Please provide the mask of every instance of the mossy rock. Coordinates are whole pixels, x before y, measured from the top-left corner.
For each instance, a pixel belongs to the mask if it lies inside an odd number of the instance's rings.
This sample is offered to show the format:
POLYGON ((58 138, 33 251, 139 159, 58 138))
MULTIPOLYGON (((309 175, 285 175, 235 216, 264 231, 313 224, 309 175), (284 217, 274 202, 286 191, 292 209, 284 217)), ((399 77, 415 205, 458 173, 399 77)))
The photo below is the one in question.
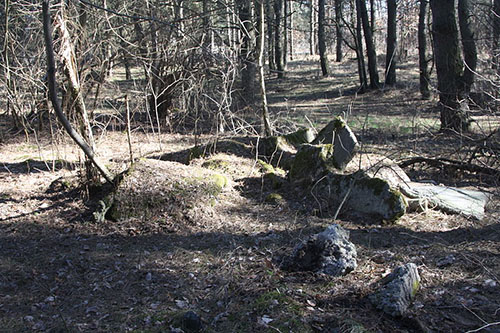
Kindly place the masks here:
POLYGON ((324 127, 320 131, 316 137, 311 143, 314 144, 334 144, 334 138, 335 132, 340 130, 346 127, 345 121, 339 116, 337 116, 324 127))
POLYGON ((266 196, 265 201, 267 203, 278 205, 284 203, 285 201, 283 197, 278 193, 271 193, 266 196))
POLYGON ((332 160, 331 157, 333 153, 333 145, 319 145, 303 144, 295 156, 291 163, 289 175, 290 180, 294 182, 299 182, 306 186, 310 185, 317 179, 333 168, 332 160))
POLYGON ((103 213, 107 219, 116 221, 131 218, 137 218, 143 220, 160 220, 168 216, 173 217, 188 216, 192 210, 203 213, 215 204, 218 197, 229 183, 229 179, 225 175, 202 168, 192 166, 188 167, 180 163, 151 160, 138 161, 131 170, 123 175, 122 179, 114 191, 101 201, 95 214, 96 220, 102 221, 103 213))
POLYGON ((326 206, 332 207, 333 212, 337 209, 340 203, 344 202, 344 207, 374 217, 376 222, 395 223, 399 218, 405 214, 407 206, 404 196, 397 190, 391 187, 387 181, 377 178, 368 176, 361 171, 353 174, 345 175, 330 172, 314 186, 314 194, 316 198, 326 206))
POLYGON ((286 171, 278 167, 274 167, 270 164, 265 162, 260 159, 257 161, 259 165, 264 178, 265 184, 270 184, 273 189, 277 189, 281 187, 286 181, 286 171))
POLYGON ((296 148, 298 149, 302 144, 309 143, 313 141, 315 137, 314 131, 310 128, 302 128, 286 135, 284 137, 288 143, 292 145, 296 148))

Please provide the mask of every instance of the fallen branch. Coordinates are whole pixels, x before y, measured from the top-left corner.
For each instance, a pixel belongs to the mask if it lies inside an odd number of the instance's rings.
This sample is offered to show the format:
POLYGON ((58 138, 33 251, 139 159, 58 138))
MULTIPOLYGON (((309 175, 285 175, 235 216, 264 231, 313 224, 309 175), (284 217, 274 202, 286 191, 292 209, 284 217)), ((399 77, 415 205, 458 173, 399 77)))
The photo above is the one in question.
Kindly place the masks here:
POLYGON ((452 168, 458 170, 462 170, 472 172, 480 173, 493 176, 500 176, 500 170, 488 167, 480 166, 471 163, 467 163, 450 159, 444 158, 434 158, 418 157, 414 157, 399 162, 398 165, 403 168, 419 163, 424 163, 437 168, 452 168))

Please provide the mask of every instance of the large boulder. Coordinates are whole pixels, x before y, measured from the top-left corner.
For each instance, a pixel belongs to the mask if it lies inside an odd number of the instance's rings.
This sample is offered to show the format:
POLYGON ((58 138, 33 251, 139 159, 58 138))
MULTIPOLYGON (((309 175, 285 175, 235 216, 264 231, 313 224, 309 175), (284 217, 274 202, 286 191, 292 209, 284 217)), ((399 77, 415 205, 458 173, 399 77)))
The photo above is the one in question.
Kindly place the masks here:
POLYGON ((371 301, 377 308, 390 315, 396 317, 402 316, 406 313, 420 286, 420 277, 418 273, 417 266, 412 263, 411 263, 398 267, 381 281, 381 286, 378 291, 377 291, 369 297, 371 301))
POLYGON ((334 148, 333 153, 333 163, 336 168, 342 171, 354 157, 359 146, 357 139, 353 132, 341 117, 336 117, 319 132, 316 138, 311 142, 314 144, 333 144, 334 148))
POLYGON ((308 144, 303 144, 298 151, 291 163, 289 174, 289 178, 294 182, 302 182, 302 184, 307 186, 312 184, 317 179, 322 176, 326 172, 334 169, 332 157, 333 155, 333 145, 329 144, 314 145, 308 144))
POLYGON ((392 223, 398 220, 406 211, 407 204, 401 192, 395 189, 385 180, 379 178, 367 176, 362 170, 353 174, 343 175, 341 174, 329 173, 315 184, 311 191, 314 195, 319 203, 328 207, 332 207, 336 210, 341 204, 346 208, 351 209, 357 212, 368 214, 382 221, 392 223))
POLYGON ((291 256, 285 258, 281 264, 281 269, 292 271, 312 271, 322 273, 333 276, 340 276, 345 275, 354 270, 357 266, 357 253, 354 244, 349 241, 349 233, 339 225, 333 224, 324 231, 309 238, 295 247, 291 256))

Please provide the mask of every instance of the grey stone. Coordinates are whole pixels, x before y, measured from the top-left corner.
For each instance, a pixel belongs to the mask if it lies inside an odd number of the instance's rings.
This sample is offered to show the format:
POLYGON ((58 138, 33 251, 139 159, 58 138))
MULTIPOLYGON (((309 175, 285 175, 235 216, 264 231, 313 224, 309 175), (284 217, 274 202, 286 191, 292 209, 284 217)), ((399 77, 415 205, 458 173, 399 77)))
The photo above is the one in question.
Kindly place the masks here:
POLYGON ((485 212, 485 208, 490 199, 490 195, 480 191, 443 186, 435 185, 424 183, 410 182, 408 188, 402 189, 404 195, 409 198, 410 208, 414 210, 432 208, 436 208, 445 212, 455 214, 459 214, 479 220, 483 219, 485 212))
POLYGON ((327 274, 333 276, 338 276, 345 275, 354 270, 357 266, 357 253, 354 244, 349 241, 349 233, 339 225, 333 224, 324 231, 311 237, 305 241, 296 246, 291 256, 286 258, 281 264, 281 268, 285 270, 296 271, 312 271, 327 274))
POLYGON ((203 324, 201 319, 199 315, 193 311, 188 311, 183 315, 182 320, 182 329, 186 332, 199 332, 203 329, 203 324))
POLYGON ((289 175, 290 179, 295 182, 299 181, 303 182, 303 185, 307 186, 311 185, 314 181, 320 177, 326 172, 334 167, 332 162, 333 146, 329 144, 314 145, 310 144, 303 144, 293 159, 291 163, 289 175))
POLYGON ((420 282, 420 277, 418 273, 417 266, 413 262, 405 265, 397 267, 393 272, 380 281, 382 285, 377 292, 369 296, 372 303, 377 308, 394 317, 402 316, 406 313, 419 288, 420 282))
POLYGON ((312 143, 315 144, 334 144, 333 161, 336 168, 343 170, 353 158, 359 145, 356 137, 349 127, 341 117, 337 117, 324 127, 318 134, 318 135, 312 143))
POLYGON ((358 212, 370 215, 387 222, 396 222, 406 211, 406 202, 402 194, 390 186, 388 182, 382 179, 367 176, 364 172, 360 171, 353 174, 345 175, 330 173, 317 182, 311 191, 319 203, 327 207, 331 207, 336 210, 342 203, 344 208, 348 208, 358 212))
POLYGON ((284 136, 287 141, 291 144, 297 148, 302 144, 309 143, 310 143, 314 140, 315 136, 314 131, 310 128, 300 128, 300 129, 294 132, 288 134, 284 136))

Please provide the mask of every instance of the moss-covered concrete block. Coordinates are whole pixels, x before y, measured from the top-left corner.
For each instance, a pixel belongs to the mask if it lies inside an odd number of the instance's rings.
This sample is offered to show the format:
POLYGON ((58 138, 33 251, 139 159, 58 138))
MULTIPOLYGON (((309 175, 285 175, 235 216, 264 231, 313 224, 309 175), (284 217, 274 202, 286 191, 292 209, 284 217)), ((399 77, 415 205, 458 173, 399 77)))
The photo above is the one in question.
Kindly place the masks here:
POLYGON ((327 144, 319 145, 303 144, 292 161, 289 173, 290 180, 294 182, 299 182, 306 186, 311 185, 316 179, 330 170, 334 167, 332 162, 333 146, 327 144))

